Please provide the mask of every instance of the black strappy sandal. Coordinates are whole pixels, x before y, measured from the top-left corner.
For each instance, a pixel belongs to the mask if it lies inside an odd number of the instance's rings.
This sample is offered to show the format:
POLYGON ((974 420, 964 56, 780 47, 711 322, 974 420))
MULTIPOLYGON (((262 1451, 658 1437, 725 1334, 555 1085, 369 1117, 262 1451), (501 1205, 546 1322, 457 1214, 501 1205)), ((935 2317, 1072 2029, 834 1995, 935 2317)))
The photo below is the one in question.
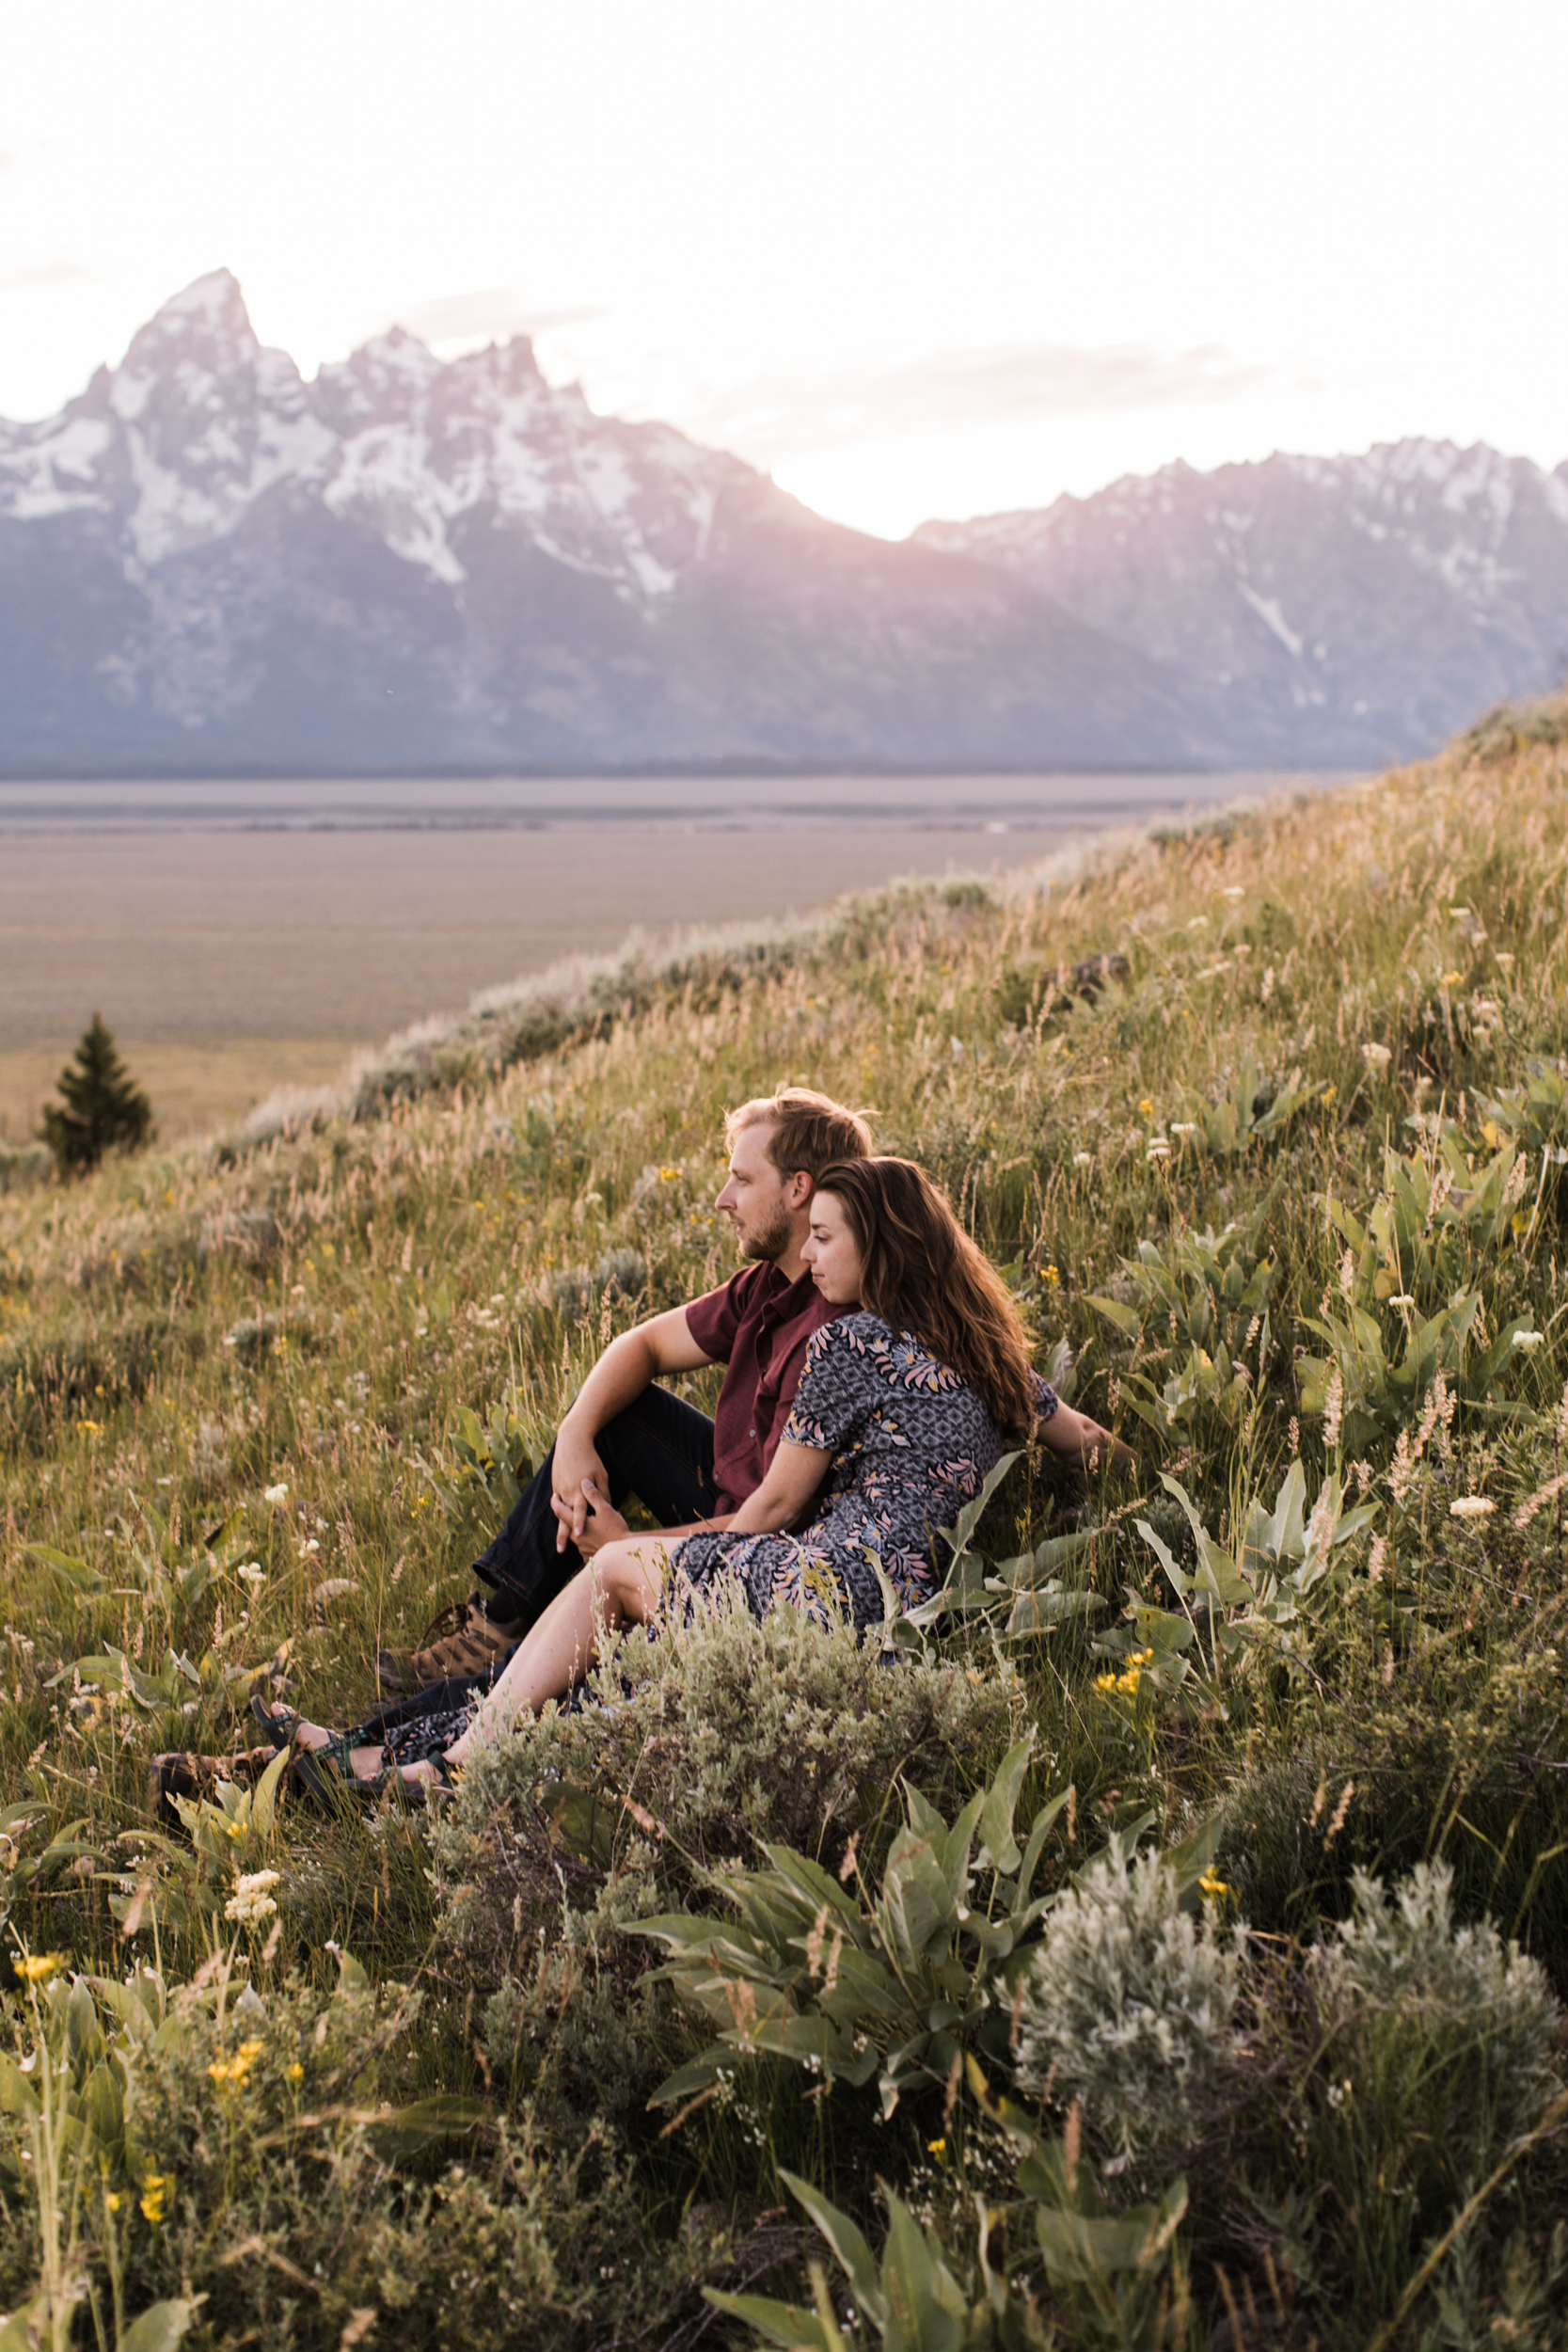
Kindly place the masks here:
MULTIPOLYGON (((351 1732, 331 1734, 322 1746, 309 1749, 293 1747, 290 1772, 295 1788, 324 1810, 334 1811, 345 1804, 373 1810, 394 1788, 404 1804, 417 1807, 424 1803, 429 1792, 424 1784, 405 1780, 400 1765, 386 1765, 372 1776, 356 1774, 352 1757, 356 1745, 369 1745, 351 1732)), ((257 1693, 250 1700, 251 1713, 277 1738, 293 1740, 303 1717, 286 1707, 277 1713, 270 1712, 257 1693)), ((429 1763, 436 1772, 438 1791, 448 1793, 455 1785, 455 1771, 441 1751, 409 1760, 429 1763)))

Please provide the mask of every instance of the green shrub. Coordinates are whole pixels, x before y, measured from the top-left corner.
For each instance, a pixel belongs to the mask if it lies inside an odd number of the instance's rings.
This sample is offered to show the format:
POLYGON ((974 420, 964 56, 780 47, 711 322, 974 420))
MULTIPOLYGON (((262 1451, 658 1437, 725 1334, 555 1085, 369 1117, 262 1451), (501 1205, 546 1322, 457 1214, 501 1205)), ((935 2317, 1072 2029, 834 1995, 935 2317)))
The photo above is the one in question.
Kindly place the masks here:
MULTIPOLYGON (((733 2267, 727 2233, 710 2224, 649 2251, 640 2200, 610 2134, 595 2126, 574 2152, 547 2150, 526 2113, 511 2124, 478 2099, 439 2097, 389 2106, 420 2041, 418 1999, 394 1984, 376 1992, 347 1958, 331 1993, 296 1977, 251 1985, 221 1960, 179 1986, 144 1968, 119 1979, 53 1977, 33 2001, 7 2000, 14 2056, 0 2056, 0 2295, 62 2345, 71 2340, 70 2311, 90 2299, 103 2325, 163 2306, 173 2332, 149 2341, 172 2345, 196 2307, 196 2342, 326 2352, 378 2327, 405 2346, 465 2352, 601 2344, 623 2324, 673 2326, 701 2280, 733 2267)), ((754 2246, 738 2275, 759 2268, 754 2246)))
POLYGON ((1050 1914, 1043 1945, 1024 1978, 1018 2028, 1018 2078, 1022 2090, 1064 2110, 1078 2101, 1114 2174, 1181 2148, 1192 2129, 1195 2095, 1207 2090, 1237 2048, 1236 2010, 1241 1988, 1242 1932, 1224 1932, 1209 1908, 1197 1918, 1184 1909, 1177 1873, 1161 1856, 1148 1851, 1131 1864, 1118 1845, 1079 1875, 1050 1914))
POLYGON ((899 1825, 899 1782, 941 1801, 985 1779, 1018 1718, 1022 1688, 1009 1667, 955 1657, 892 1660, 786 1609, 758 1624, 738 1602, 685 1632, 651 1639, 639 1629, 592 1678, 580 1712, 546 1711, 477 1757, 432 1835, 449 1965, 489 1995, 484 2033, 491 2062, 532 2079, 545 2071, 568 2107, 617 2115, 641 2101, 671 2063, 673 2019, 643 1985, 648 1947, 626 1931, 660 1911, 715 1908, 708 1874, 738 1868, 769 1842, 795 1845, 835 1872, 852 1839, 872 1867, 899 1825))

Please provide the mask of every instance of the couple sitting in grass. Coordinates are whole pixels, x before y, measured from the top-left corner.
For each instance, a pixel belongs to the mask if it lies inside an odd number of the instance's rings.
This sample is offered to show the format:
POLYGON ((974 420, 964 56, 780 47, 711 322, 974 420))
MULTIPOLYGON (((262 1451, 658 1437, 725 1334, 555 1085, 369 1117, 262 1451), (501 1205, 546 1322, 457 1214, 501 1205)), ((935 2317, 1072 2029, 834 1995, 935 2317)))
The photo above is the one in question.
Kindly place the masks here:
POLYGON ((1126 1454, 1110 1434, 1065 1405, 1030 1367, 1027 1339, 1007 1292, 938 1190, 913 1163, 873 1155, 865 1121, 817 1094, 793 1089, 745 1104, 726 1120, 730 1172, 718 1200, 749 1263, 719 1291, 642 1323, 606 1349, 563 1421, 551 1454, 475 1569, 487 1588, 463 1604, 452 1630, 408 1661, 380 1660, 382 1684, 421 1686, 347 1733, 331 1734, 284 1708, 256 1707, 270 1731, 293 1741, 295 1776, 321 1794, 334 1779, 371 1794, 399 1772, 408 1783, 444 1783, 484 1742, 579 1683, 605 1640, 628 1624, 679 1623, 735 1590, 758 1617, 784 1602, 864 1629, 887 1615, 887 1589, 908 1609, 934 1593, 943 1565, 940 1540, 1006 1450, 1034 1441, 1080 1460, 1126 1454), (657 1380, 720 1361, 728 1368, 713 1422, 657 1380), (633 1533, 618 1507, 634 1493, 661 1532, 633 1533))

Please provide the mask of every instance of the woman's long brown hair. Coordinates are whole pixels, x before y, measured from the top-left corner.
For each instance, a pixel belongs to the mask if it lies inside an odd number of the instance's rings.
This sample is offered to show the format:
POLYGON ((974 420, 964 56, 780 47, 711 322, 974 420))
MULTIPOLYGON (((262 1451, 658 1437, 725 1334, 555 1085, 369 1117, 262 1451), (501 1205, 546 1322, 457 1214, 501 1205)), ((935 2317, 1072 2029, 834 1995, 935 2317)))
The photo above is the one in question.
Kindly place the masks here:
POLYGON ((862 1304, 895 1330, 911 1332, 931 1356, 956 1373, 978 1394, 1001 1430, 1019 1436, 1030 1429, 1035 1414, 1027 1339, 1013 1301, 997 1274, 958 1223, 944 1194, 912 1162, 892 1157, 868 1157, 832 1165, 816 1179, 816 1192, 832 1194, 841 1204, 863 1260, 862 1304))

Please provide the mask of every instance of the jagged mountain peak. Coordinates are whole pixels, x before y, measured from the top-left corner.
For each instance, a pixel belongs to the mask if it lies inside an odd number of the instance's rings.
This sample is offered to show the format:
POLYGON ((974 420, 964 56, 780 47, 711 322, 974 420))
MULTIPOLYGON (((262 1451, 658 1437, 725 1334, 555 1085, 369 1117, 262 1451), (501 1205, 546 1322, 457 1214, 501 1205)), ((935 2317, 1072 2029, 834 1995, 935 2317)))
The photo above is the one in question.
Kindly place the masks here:
POLYGON ((202 275, 163 303, 135 339, 161 337, 170 341, 203 335, 227 338, 237 343, 253 343, 257 342, 238 278, 225 266, 202 275))
POLYGON ((367 532, 403 562, 454 588, 467 576, 459 542, 479 513, 494 513, 560 564, 607 579, 632 600, 666 595, 706 536, 721 483, 753 479, 740 461, 701 449, 667 428, 628 426, 594 417, 578 388, 549 388, 524 336, 447 363, 398 325, 303 381, 291 357, 259 342, 234 274, 218 269, 180 292, 136 334, 119 366, 98 373, 85 396, 41 425, 0 429, 0 514, 20 521, 68 512, 113 516, 133 576, 228 536, 279 501, 318 508, 367 532))

